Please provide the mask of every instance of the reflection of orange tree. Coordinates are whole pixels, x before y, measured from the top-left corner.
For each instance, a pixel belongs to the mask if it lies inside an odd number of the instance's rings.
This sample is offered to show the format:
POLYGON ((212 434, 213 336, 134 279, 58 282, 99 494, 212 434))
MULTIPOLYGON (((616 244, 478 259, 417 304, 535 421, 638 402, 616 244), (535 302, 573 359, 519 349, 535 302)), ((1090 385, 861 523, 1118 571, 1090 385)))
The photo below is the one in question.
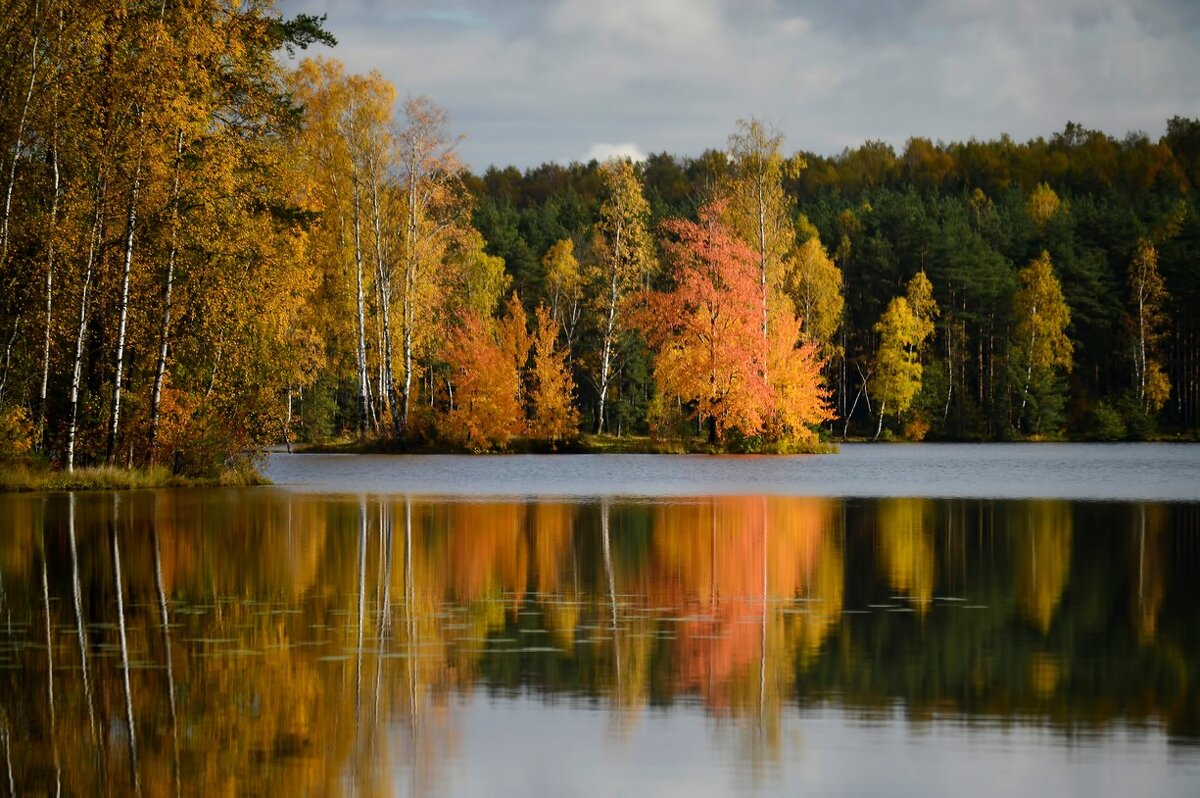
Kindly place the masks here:
POLYGON ((661 506, 655 516, 649 600, 654 606, 669 606, 677 613, 675 650, 678 658, 678 689, 698 691, 713 709, 746 718, 758 717, 758 728, 771 749, 777 746, 782 703, 792 692, 798 655, 808 662, 819 650, 821 643, 840 617, 842 589, 841 555, 831 536, 832 501, 822 499, 730 497, 661 506))
POLYGON ((578 571, 574 554, 574 526, 576 505, 539 502, 531 506, 532 521, 531 526, 532 539, 533 583, 543 610, 543 620, 556 645, 567 651, 571 651, 580 614, 578 571))

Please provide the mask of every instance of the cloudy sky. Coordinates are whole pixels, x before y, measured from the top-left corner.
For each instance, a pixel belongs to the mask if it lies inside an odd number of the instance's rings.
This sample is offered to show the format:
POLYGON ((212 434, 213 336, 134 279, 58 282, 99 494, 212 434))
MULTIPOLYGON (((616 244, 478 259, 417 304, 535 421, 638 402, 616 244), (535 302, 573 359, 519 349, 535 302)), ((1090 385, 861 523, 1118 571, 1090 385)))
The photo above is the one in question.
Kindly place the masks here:
POLYGON ((663 151, 689 156, 723 144, 739 117, 755 116, 776 126, 787 138, 786 148, 833 154, 868 139, 884 139, 900 149, 913 134, 947 141, 1009 133, 1019 139, 1051 135, 1070 120, 1120 136, 1131 130, 1160 136, 1170 115, 1200 116, 1200 0, 595 0, 278 0, 283 14, 323 13, 340 46, 311 52, 340 58, 354 71, 378 70, 404 94, 425 94, 448 110, 454 132, 467 134, 460 153, 477 170, 492 164, 526 167, 541 163, 663 151))

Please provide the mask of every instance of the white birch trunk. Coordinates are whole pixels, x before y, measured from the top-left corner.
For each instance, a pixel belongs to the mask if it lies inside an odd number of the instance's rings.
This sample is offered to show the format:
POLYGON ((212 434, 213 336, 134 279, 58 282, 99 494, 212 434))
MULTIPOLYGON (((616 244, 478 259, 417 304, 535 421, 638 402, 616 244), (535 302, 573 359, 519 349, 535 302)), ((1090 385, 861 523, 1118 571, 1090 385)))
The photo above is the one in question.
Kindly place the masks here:
POLYGON ((1028 362, 1024 388, 1022 394, 1022 400, 1018 420, 1019 425, 1023 420, 1031 383, 1032 370, 1033 364, 1033 351, 1036 341, 1036 330, 1037 306, 1036 301, 1031 308, 1031 329, 1029 350, 1027 354, 1028 362))
POLYGON ((45 289, 45 324, 43 342, 42 372, 39 395, 39 412, 36 437, 39 446, 43 445, 45 423, 47 412, 46 406, 48 393, 53 307, 54 247, 54 238, 57 228, 58 205, 61 191, 60 184, 60 174, 57 151, 57 128, 52 138, 53 142, 50 153, 53 178, 53 193, 51 202, 50 227, 47 237, 47 259, 45 289))
POLYGON ((419 164, 414 140, 409 146, 409 154, 407 195, 407 215, 405 237, 405 285, 403 315, 404 331, 403 335, 404 385, 402 428, 404 432, 408 431, 410 416, 414 338, 413 325, 415 320, 414 293, 416 281, 418 220, 417 174, 419 164))
POLYGON ((179 219, 177 204, 179 197, 180 174, 183 146, 183 130, 177 133, 176 156, 171 197, 171 230, 166 272, 163 289, 163 305, 160 326, 159 345, 151 400, 149 442, 149 462, 154 463, 156 453, 162 391, 169 348, 174 274, 177 255, 177 242, 179 219))
POLYGON ((602 434, 604 430, 606 400, 611 377, 612 354, 615 332, 616 313, 618 300, 618 279, 615 271, 610 279, 610 293, 602 351, 602 355, 598 411, 597 434, 602 434))
MULTIPOLYGON (((40 43, 40 37, 35 35, 31 50, 31 68, 28 87, 25 93, 8 171, 2 220, 0 220, 0 268, 6 263, 9 245, 9 236, 12 198, 15 185, 16 170, 23 142, 25 123, 35 86, 38 67, 37 51, 40 43)), ((35 5, 35 17, 37 13, 35 5)))
POLYGON ((97 185, 95 212, 89 239, 89 248, 81 291, 80 305, 73 363, 73 373, 70 394, 70 412, 67 441, 66 468, 68 472, 73 472, 78 422, 78 410, 83 352, 89 316, 89 295, 99 237, 102 225, 104 189, 104 185, 97 185))
POLYGON ((393 358, 390 322, 391 280, 385 269, 385 259, 382 240, 382 211, 380 206, 378 180, 376 176, 372 181, 372 205, 377 281, 381 307, 382 327, 383 369, 384 389, 388 408, 392 419, 393 434, 398 440, 401 434, 401 424, 393 374, 393 358))
POLYGON ((359 389, 358 403, 359 407, 359 437, 365 437, 368 420, 367 396, 369 388, 368 384, 366 356, 363 281, 361 237, 361 206, 359 178, 356 166, 352 177, 353 189, 353 229, 356 272, 357 343, 357 358, 359 389))
POLYGON ((106 459, 111 465, 115 455, 116 440, 119 430, 124 362, 128 315, 131 268, 134 247, 141 174, 141 153, 139 153, 133 179, 127 213, 127 225, 124 245, 123 274, 120 301, 117 345, 115 363, 113 405, 110 423, 106 453, 106 459))

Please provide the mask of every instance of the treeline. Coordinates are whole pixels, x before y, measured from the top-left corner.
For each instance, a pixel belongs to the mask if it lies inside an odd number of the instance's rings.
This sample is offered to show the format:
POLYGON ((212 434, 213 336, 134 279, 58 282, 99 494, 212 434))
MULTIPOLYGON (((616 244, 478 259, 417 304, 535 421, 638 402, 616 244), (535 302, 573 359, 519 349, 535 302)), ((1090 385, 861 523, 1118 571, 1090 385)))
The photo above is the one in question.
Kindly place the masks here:
MULTIPOLYGON (((778 179, 783 218, 792 238, 780 244, 781 260, 810 286, 791 297, 826 356, 825 373, 837 419, 828 426, 829 433, 986 440, 1036 436, 1102 439, 1143 438, 1163 431, 1195 435, 1200 387, 1197 256, 1200 251, 1200 121, 1175 117, 1158 142, 1138 133, 1119 139, 1069 123, 1061 133, 1019 144, 1010 139, 944 144, 914 137, 898 155, 887 143, 870 142, 832 158, 802 152, 787 159, 778 179), (912 314, 914 280, 931 291, 924 321, 912 314)), ((492 253, 502 257, 523 296, 554 290, 539 255, 564 236, 585 243, 587 227, 604 194, 596 163, 489 170, 472 183, 480 205, 475 217, 492 253)), ((736 133, 727 150, 712 150, 690 159, 655 153, 639 166, 654 226, 663 218, 694 217, 737 167, 736 133)), ((649 369, 634 346, 622 377, 620 416, 637 420, 649 369)), ((594 402, 587 379, 580 379, 582 406, 594 402)), ((780 137, 769 140, 774 157, 784 160, 780 137)))
POLYGON ((785 165, 757 123, 745 125, 738 138, 744 151, 695 217, 655 221, 638 167, 626 159, 593 165, 595 204, 575 225, 537 252, 538 279, 518 273, 496 252, 475 180, 462 165, 443 110, 422 96, 397 102, 395 89, 378 74, 352 75, 336 60, 305 60, 290 77, 292 99, 305 114, 294 144, 298 185, 313 221, 306 229, 306 255, 314 283, 311 329, 321 343, 317 362, 289 388, 287 428, 312 441, 347 433, 401 447, 444 446, 474 450, 569 447, 583 429, 648 432, 684 447, 697 436, 711 445, 782 449, 811 448, 817 440, 813 425, 830 416, 818 345, 797 314, 788 285, 799 275, 781 255, 793 237, 779 180, 785 165), (762 213, 772 214, 770 229, 756 233, 762 213))
POLYGON ((69 469, 80 463, 162 463, 188 474, 211 473, 233 456, 279 439, 369 438, 397 446, 564 447, 583 431, 649 434, 677 449, 701 442, 744 450, 811 448, 820 434, 989 439, 1061 436, 1120 438, 1197 429, 1196 253, 1200 251, 1200 122, 1176 118, 1158 143, 1134 134, 1120 141, 1071 125, 1048 141, 936 144, 914 138, 900 155, 875 142, 832 158, 784 152, 785 138, 756 120, 738 123, 724 148, 698 156, 468 172, 443 111, 426 97, 404 99, 379 74, 351 75, 332 60, 303 61, 293 69, 278 55, 332 39, 311 16, 283 21, 268 3, 90 3, 24 0, 3 17, 0 81, 0 448, 5 458, 35 456, 69 469))

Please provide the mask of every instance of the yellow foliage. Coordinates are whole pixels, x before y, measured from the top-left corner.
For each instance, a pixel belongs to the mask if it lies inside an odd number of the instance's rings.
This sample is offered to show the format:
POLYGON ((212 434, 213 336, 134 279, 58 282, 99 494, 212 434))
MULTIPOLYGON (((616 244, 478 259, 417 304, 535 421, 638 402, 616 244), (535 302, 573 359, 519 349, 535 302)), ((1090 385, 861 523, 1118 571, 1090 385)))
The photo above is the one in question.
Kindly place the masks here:
POLYGON ((1026 208, 1031 218, 1039 229, 1059 213, 1062 208, 1062 203, 1057 194, 1046 183, 1039 183, 1029 197, 1026 208))
POLYGON ((1044 634, 1048 632, 1056 609, 1069 579, 1073 521, 1071 508, 1068 502, 1046 500, 1027 503, 1013 520, 1013 532, 1017 603, 1023 614, 1044 634))
POLYGON ((24 408, 17 406, 4 409, 0 409, 0 463, 8 463, 24 459, 30 453, 33 443, 33 428, 28 419, 24 408))
POLYGON ((805 335, 817 341, 825 355, 831 354, 836 348, 834 342, 837 331, 840 326, 844 305, 842 273, 829 256, 814 230, 812 235, 795 249, 790 259, 791 268, 787 281, 787 290, 794 304, 805 335))
POLYGON ((1071 371, 1073 364, 1073 344, 1065 332, 1071 318, 1070 310, 1063 296, 1060 284, 1053 271, 1049 253, 1045 251, 1017 274, 1018 285, 1013 304, 1016 321, 1014 339, 1020 363, 1032 369, 1047 369, 1058 367, 1071 371))
POLYGON ((547 308, 540 304, 535 313, 536 325, 533 336, 533 385, 531 393, 531 412, 527 430, 531 437, 553 442, 578 436, 578 412, 573 405, 574 383, 566 362, 567 353, 556 348, 557 328, 547 308))

